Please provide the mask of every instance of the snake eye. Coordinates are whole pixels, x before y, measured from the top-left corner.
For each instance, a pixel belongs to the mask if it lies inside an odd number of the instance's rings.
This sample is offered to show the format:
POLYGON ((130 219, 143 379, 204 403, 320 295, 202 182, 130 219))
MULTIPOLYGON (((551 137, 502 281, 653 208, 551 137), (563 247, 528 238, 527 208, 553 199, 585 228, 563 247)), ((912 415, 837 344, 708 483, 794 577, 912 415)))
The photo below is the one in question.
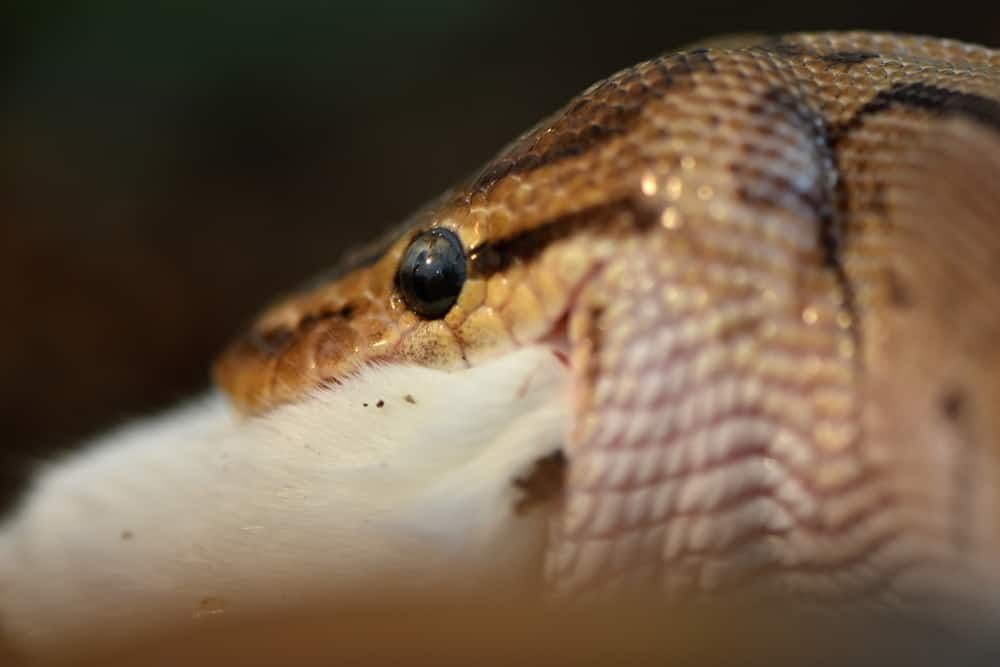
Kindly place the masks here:
POLYGON ((403 298, 409 308, 425 319, 435 319, 443 317, 456 301, 466 279, 466 257, 460 242, 453 232, 440 228, 419 233, 414 239, 404 253, 398 272, 398 285, 403 298))

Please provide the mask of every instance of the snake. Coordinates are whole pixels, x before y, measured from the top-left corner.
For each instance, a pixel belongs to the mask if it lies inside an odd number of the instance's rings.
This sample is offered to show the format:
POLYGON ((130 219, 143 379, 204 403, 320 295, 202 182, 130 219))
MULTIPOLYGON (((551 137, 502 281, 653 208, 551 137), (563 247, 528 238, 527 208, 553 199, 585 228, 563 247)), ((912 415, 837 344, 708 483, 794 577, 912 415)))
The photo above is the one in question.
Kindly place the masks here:
MULTIPOLYGON (((641 62, 596 83, 508 145, 484 167, 304 288, 272 303, 226 347, 213 367, 223 400, 250 435, 228 436, 212 470, 169 476, 156 502, 117 501, 112 545, 83 548, 72 572, 97 559, 94 583, 110 591, 108 558, 140 547, 150 511, 163 531, 182 526, 138 557, 140 570, 161 557, 169 570, 151 570, 154 584, 180 563, 210 564, 216 548, 229 551, 213 576, 232 574, 238 596, 251 580, 232 557, 269 520, 282 547, 320 537, 330 516, 311 492, 265 475, 291 467, 284 458, 335 439, 350 451, 372 446, 364 427, 339 433, 341 413, 390 416, 420 407, 439 383, 449 398, 420 413, 420 443, 406 440, 407 425, 390 433, 413 469, 431 468, 447 456, 421 449, 479 437, 483 419, 513 450, 526 440, 543 439, 522 471, 500 454, 477 463, 517 493, 503 517, 526 517, 542 546, 528 558, 529 585, 555 600, 637 593, 681 601, 763 590, 820 605, 996 609, 1000 580, 1000 205, 1000 51, 947 39, 874 32, 842 32, 716 40, 641 62), (543 438, 514 420, 522 400, 566 405, 543 438), (403 369, 409 389, 360 401, 358 381, 403 369), (208 526, 192 522, 216 505, 245 523, 203 548, 208 526), (236 466, 265 480, 262 507, 250 511, 225 493, 261 495, 227 471, 236 466), (239 462, 241 441, 264 438, 255 462, 239 462), (274 503, 292 503, 314 523, 293 536, 296 517, 274 503), (528 365, 565 378, 563 383, 532 385, 528 365), (192 488, 209 499, 167 516, 192 488)), ((0 548, 0 592, 34 576, 44 581, 65 571, 61 555, 74 553, 33 517, 64 516, 67 506, 97 506, 117 483, 144 492, 118 459, 135 433, 128 431, 104 448, 103 458, 52 478, 22 510, 23 556, 11 567, 0 548)), ((28 635, 40 628, 81 627, 77 614, 60 620, 60 601, 27 588, 3 611, 7 627, 28 635)), ((477 531, 454 518, 476 483, 443 485, 414 521, 453 521, 462 535, 477 531)), ((168 442, 161 423, 133 466, 173 466, 190 451, 168 442)), ((317 569, 331 556, 310 551, 274 575, 317 569)), ((309 458, 296 481, 339 490, 309 458)), ((196 617, 233 605, 227 594, 200 597, 196 617)), ((150 598, 181 589, 157 584, 134 604, 150 617, 150 598)), ((502 558, 506 537, 475 558, 502 558)), ((284 551, 252 542, 261 559, 284 551)), ((138 597, 138 574, 120 589, 138 597)), ((395 481, 373 493, 394 497, 395 481)))
POLYGON ((571 596, 614 586, 650 588, 678 596, 761 583, 824 599, 895 598, 953 587, 959 570, 981 583, 999 552, 997 505, 1000 387, 1000 261, 1000 52, 945 39, 855 32, 789 35, 726 48, 695 48, 640 63, 592 86, 505 148, 493 161, 326 278, 269 308, 220 356, 215 375, 233 403, 247 415, 265 412, 373 363, 410 364, 449 370, 468 368, 531 344, 547 344, 572 373, 572 418, 560 453, 557 509, 543 565, 545 586, 571 596))

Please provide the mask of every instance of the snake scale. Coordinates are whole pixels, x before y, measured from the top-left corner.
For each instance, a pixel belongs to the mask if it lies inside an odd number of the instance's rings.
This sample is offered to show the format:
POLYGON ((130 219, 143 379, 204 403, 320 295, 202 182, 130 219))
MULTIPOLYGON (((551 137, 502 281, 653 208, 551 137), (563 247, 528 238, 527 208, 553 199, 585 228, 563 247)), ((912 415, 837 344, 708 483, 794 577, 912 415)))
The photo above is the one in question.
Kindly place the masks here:
POLYGON ((572 599, 625 591, 683 600, 736 591, 776 591, 825 605, 857 602, 896 606, 973 600, 993 605, 1000 553, 1000 347, 1000 137, 1000 52, 945 39, 857 32, 802 34, 680 51, 640 63, 594 85, 506 147, 495 159, 376 243, 344 260, 330 275, 268 308, 218 359, 214 375, 229 401, 250 425, 349 386, 365 369, 410 366, 461 375, 501 362, 523 349, 542 350, 568 377, 559 445, 513 482, 526 494, 512 511, 530 515, 545 507, 545 539, 534 568, 545 595, 572 599))
POLYGON ((577 592, 609 584, 656 586, 677 593, 773 579, 799 592, 832 596, 893 595, 913 582, 930 583, 937 567, 971 566, 999 546, 995 510, 998 388, 998 234, 990 228, 1000 212, 1000 53, 954 41, 850 32, 790 36, 739 49, 693 49, 637 64, 595 85, 517 140, 471 179, 416 216, 369 260, 267 311, 218 363, 218 378, 235 403, 248 412, 265 410, 373 360, 457 369, 540 340, 565 353, 573 374, 573 419, 564 451, 569 467, 545 565, 546 581, 557 590, 577 592), (413 246, 461 265, 461 275, 420 277, 446 301, 420 313, 422 297, 402 283, 413 246))

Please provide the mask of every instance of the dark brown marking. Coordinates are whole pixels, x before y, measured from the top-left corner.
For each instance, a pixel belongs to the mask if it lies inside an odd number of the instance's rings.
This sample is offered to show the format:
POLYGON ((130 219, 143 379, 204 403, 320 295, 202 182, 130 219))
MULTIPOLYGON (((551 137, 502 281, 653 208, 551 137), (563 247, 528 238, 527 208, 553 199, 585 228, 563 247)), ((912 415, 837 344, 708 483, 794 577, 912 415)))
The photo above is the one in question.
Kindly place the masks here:
POLYGON ((470 252, 468 260, 469 262, 469 272, 470 276, 481 277, 487 277, 500 271, 509 265, 510 258, 504 256, 497 246, 498 244, 494 242, 479 246, 470 252))
POLYGON ((715 67, 706 48, 661 57, 645 70, 641 65, 627 69, 601 83, 598 87, 571 102, 551 119, 515 141, 473 179, 471 190, 486 190, 508 175, 525 173, 579 155, 627 131, 636 121, 649 100, 662 97, 667 90, 688 79, 696 72, 715 72, 715 67))
MULTIPOLYGON (((950 90, 939 86, 921 83, 895 85, 876 94, 849 119, 841 123, 825 128, 826 143, 833 151, 833 156, 837 158, 836 146, 863 124, 866 119, 896 108, 919 110, 942 116, 959 116, 969 119, 993 130, 1000 131, 1000 103, 979 95, 950 90)), ((848 312, 853 323, 852 332, 857 343, 861 336, 860 320, 857 316, 856 299, 853 288, 839 259, 839 255, 845 242, 846 228, 843 223, 846 218, 845 212, 848 208, 848 194, 844 178, 837 181, 836 216, 830 224, 822 225, 820 238, 828 257, 836 261, 834 266, 848 312)), ((906 289, 894 289, 893 276, 890 272, 889 297, 891 302, 900 307, 909 306, 912 301, 906 289)), ((884 192, 876 193, 885 204, 884 192)), ((894 287, 903 287, 897 282, 894 287)))
POLYGON ((406 394, 403 398, 404 401, 410 404, 414 404, 414 406, 417 402, 414 397, 410 394, 406 394))
POLYGON ((482 189, 508 175, 512 170, 514 165, 514 161, 509 159, 501 159, 496 161, 483 170, 477 178, 473 186, 475 189, 482 189))
MULTIPOLYGON (((763 93, 760 102, 751 106, 751 111, 761 115, 781 114, 786 122, 791 122, 810 138, 817 149, 817 159, 823 171, 821 182, 832 182, 828 172, 832 171, 835 163, 825 124, 821 121, 822 116, 809 107, 802 99, 781 88, 772 88, 763 93)), ((795 192, 800 200, 813 211, 819 225, 817 232, 825 263, 829 268, 835 268, 841 264, 844 213, 836 210, 836 193, 825 187, 814 190, 796 190, 789 181, 775 183, 785 191, 795 192)), ((742 197, 752 200, 754 196, 741 188, 740 193, 742 197)), ((756 148, 749 144, 746 149, 749 154, 756 148)))
POLYGON ((368 407, 369 404, 367 402, 363 402, 363 407, 368 407))
POLYGON ((820 59, 832 65, 841 65, 850 67, 879 57, 877 53, 860 51, 844 51, 819 55, 820 59))
POLYGON ((913 300, 910 290, 902 281, 894 269, 890 268, 886 272, 886 278, 889 302, 894 306, 901 309, 905 309, 913 306, 913 300))
POLYGON ((531 509, 561 496, 563 492, 566 467, 567 463, 563 450, 558 450, 535 461, 533 468, 526 476, 516 478, 513 483, 516 488, 524 494, 517 500, 514 507, 514 513, 518 516, 523 516, 531 509))
POLYGON ((120 536, 122 540, 129 540, 133 538, 133 535, 132 531, 126 529, 122 531, 120 536))
POLYGON ((787 57, 799 57, 813 55, 817 54, 800 44, 785 42, 780 38, 776 38, 765 42, 757 46, 753 47, 754 49, 787 57))
POLYGON ((267 356, 275 356, 293 337, 295 332, 287 326, 278 326, 271 329, 258 332, 254 332, 248 337, 248 341, 267 356))
POLYGON ((275 356, 292 340, 297 336, 311 329, 321 322, 336 318, 347 320, 357 313, 358 307, 350 302, 335 309, 329 306, 323 307, 317 311, 305 314, 293 327, 281 325, 262 331, 255 331, 248 336, 248 340, 252 344, 266 356, 275 356))
POLYGON ((940 410, 945 419, 951 422, 958 422, 962 420, 967 411, 967 400, 964 392, 959 387, 954 387, 945 391, 941 396, 939 403, 940 410))
POLYGON ((585 341, 590 346, 589 365, 586 369, 578 369, 585 375, 587 387, 591 388, 588 397, 588 401, 593 398, 592 388, 596 386, 602 349, 604 344, 604 333, 601 323, 605 310, 603 306, 591 306, 590 309, 585 341))
MULTIPOLYGON (((793 188, 791 183, 777 183, 786 190, 795 192, 800 200, 813 212, 818 224, 816 233, 824 264, 835 276, 843 303, 852 323, 850 332, 856 344, 860 344, 861 334, 861 321, 858 315, 855 290, 847 274, 843 261, 843 255, 847 234, 847 193, 844 179, 834 178, 838 167, 838 156, 834 148, 831 129, 820 114, 810 108, 804 100, 781 88, 771 88, 763 94, 758 113, 767 113, 769 108, 783 111, 785 120, 794 124, 811 139, 817 151, 816 158, 821 170, 820 183, 832 183, 833 187, 822 186, 816 189, 798 191, 793 188)), ((748 198, 753 195, 742 188, 738 192, 741 197, 748 198)))
POLYGON ((841 140, 853 130, 858 129, 865 119, 895 108, 904 108, 924 111, 945 116, 954 115, 965 117, 1000 132, 1000 102, 979 95, 950 90, 939 86, 921 83, 912 84, 898 84, 878 93, 866 103, 848 120, 831 128, 830 134, 833 144, 841 140))
POLYGON ((330 306, 326 306, 315 312, 305 314, 296 325, 296 329, 300 332, 305 331, 313 327, 320 322, 336 318, 344 320, 350 319, 357 312, 358 308, 355 304, 349 302, 336 309, 330 306))
POLYGON ((729 344, 742 337, 749 336, 759 330, 763 320, 762 318, 747 318, 732 322, 720 328, 718 332, 719 340, 724 343, 729 344))
POLYGON ((945 389, 938 400, 940 414, 956 431, 956 446, 951 473, 954 496, 952 511, 951 539, 956 549, 961 553, 966 552, 971 543, 974 514, 973 505, 978 477, 976 473, 978 450, 972 447, 974 430, 969 423, 968 417, 970 410, 969 402, 966 392, 959 386, 952 386, 945 389))
MULTIPOLYGON (((846 194, 843 190, 842 179, 834 179, 832 175, 836 167, 836 155, 831 146, 828 128, 822 116, 809 107, 805 101, 784 89, 775 87, 764 92, 759 100, 752 103, 747 109, 754 115, 770 117, 780 114, 782 120, 791 123, 812 140, 817 152, 816 157, 822 172, 820 183, 835 183, 834 188, 822 187, 807 190, 797 189, 786 179, 772 178, 772 183, 781 191, 794 193, 801 202, 812 211, 817 222, 817 241, 822 253, 824 265, 835 274, 846 310, 851 315, 852 333, 856 340, 860 337, 853 285, 849 281, 842 258, 846 234, 846 194)), ((749 191, 744 185, 737 188, 737 196, 746 202, 773 206, 774 202, 765 196, 749 191)), ((754 144, 747 144, 744 151, 749 155, 758 150, 754 144)), ((730 167, 734 174, 740 175, 743 165, 736 164, 730 167)), ((755 174, 758 179, 764 178, 764 174, 755 174)))
POLYGON ((873 185, 871 195, 871 200, 870 204, 872 211, 883 217, 888 216, 889 210, 887 187, 884 181, 876 181, 873 185))
POLYGON ((334 312, 327 308, 321 310, 303 315, 296 325, 295 329, 299 332, 305 332, 314 327, 321 322, 330 319, 334 316, 334 312))
POLYGON ((375 406, 378 408, 380 408, 384 407, 385 403, 384 400, 380 399, 376 402, 375 406))
POLYGON ((800 44, 785 42, 779 39, 769 41, 752 48, 759 50, 780 55, 786 58, 814 58, 831 65, 838 65, 850 67, 879 57, 878 53, 862 51, 839 51, 826 53, 800 44))
POLYGON ((485 243, 469 251, 469 277, 487 278, 519 261, 529 261, 537 256, 552 243, 568 236, 584 227, 596 228, 612 223, 616 217, 626 213, 631 214, 631 222, 641 228, 648 228, 656 217, 638 207, 629 196, 606 202, 555 218, 507 238, 485 243))

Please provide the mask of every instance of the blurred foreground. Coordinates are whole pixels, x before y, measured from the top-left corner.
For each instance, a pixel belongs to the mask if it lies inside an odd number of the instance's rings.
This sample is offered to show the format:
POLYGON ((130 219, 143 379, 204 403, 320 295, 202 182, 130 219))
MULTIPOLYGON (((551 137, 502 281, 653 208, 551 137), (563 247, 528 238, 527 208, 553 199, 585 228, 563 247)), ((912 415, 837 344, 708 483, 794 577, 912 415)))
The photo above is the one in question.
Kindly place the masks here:
POLYGON ((352 613, 325 614, 311 613, 239 623, 228 622, 224 612, 199 618, 196 630, 174 635, 122 654, 94 656, 68 664, 149 667, 176 665, 222 665, 310 667, 324 665, 694 665, 844 666, 891 665, 933 666, 958 665, 973 667, 1000 664, 996 634, 951 631, 935 625, 883 617, 785 613, 739 605, 722 608, 667 609, 646 605, 621 605, 572 611, 509 607, 491 608, 443 608, 431 604, 424 607, 376 607, 352 613))

